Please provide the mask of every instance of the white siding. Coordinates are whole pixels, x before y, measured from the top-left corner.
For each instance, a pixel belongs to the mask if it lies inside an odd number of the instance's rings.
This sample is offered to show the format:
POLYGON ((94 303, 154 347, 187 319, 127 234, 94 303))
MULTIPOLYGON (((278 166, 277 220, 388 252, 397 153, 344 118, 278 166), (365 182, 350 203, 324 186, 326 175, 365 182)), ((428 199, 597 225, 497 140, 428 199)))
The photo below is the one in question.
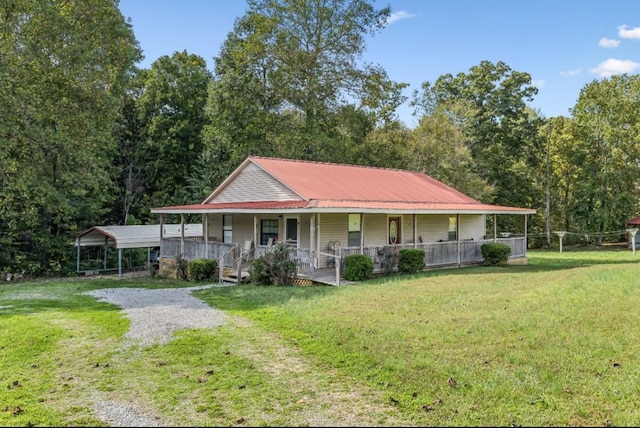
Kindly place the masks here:
POLYGON ((301 214, 299 220, 300 225, 299 226, 299 235, 298 239, 300 248, 309 248, 310 244, 310 214, 301 214))
POLYGON ((444 241, 448 240, 449 215, 418 215, 417 218, 418 236, 422 238, 423 242, 436 242, 440 240, 444 241))
MULTIPOLYGON (((348 238, 348 214, 344 213, 337 214, 329 213, 322 213, 320 216, 319 226, 320 230, 319 247, 321 253, 331 253, 328 248, 330 241, 339 241, 339 246, 347 246, 348 238)), ((319 267, 327 267, 327 256, 321 255, 319 262, 319 267)))
POLYGON ((208 219, 208 240, 213 241, 222 242, 223 237, 222 232, 222 215, 218 214, 207 214, 206 216, 208 219))
MULTIPOLYGON (((245 238, 249 238, 253 239, 253 214, 232 214, 232 242, 242 245, 245 238)), ((209 240, 214 241, 222 242, 223 237, 222 222, 222 214, 211 214, 207 215, 209 223, 209 231, 208 229, 209 240)))
POLYGON ((387 244, 387 214, 364 214, 364 246, 370 246, 383 245, 387 244))
POLYGON ((413 227, 413 215, 409 214, 402 216, 402 231, 401 229, 402 235, 402 244, 408 244, 414 242, 413 227))
POLYGON ((483 238, 486 233, 486 221, 484 215, 460 215, 460 223, 459 227, 460 235, 460 239, 471 239, 478 240, 483 238))
POLYGON ((253 214, 232 214, 232 220, 233 242, 239 244, 241 249, 245 239, 253 239, 253 214))
POLYGON ((222 189, 220 193, 213 198, 209 203, 240 202, 263 201, 274 201, 301 200, 301 198, 289 189, 254 164, 250 162, 237 176, 222 189))
MULTIPOLYGON (((444 241, 448 240, 449 215, 418 215, 417 220, 418 237, 422 237, 423 242, 436 242, 440 240, 444 241)), ((461 240, 473 238, 475 240, 482 239, 486 233, 485 219, 485 215, 460 215, 458 228, 461 240)))

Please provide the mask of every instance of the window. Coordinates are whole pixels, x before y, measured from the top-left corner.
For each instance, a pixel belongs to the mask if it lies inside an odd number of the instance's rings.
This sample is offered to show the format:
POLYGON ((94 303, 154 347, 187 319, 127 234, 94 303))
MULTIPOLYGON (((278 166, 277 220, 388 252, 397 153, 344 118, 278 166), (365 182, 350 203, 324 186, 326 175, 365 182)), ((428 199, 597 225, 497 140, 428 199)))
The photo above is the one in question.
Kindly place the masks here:
POLYGON ((357 246, 358 248, 361 244, 361 218, 360 214, 348 214, 348 246, 351 247, 357 246))
POLYGON ((275 242, 278 236, 278 220, 274 219, 262 219, 261 224, 260 245, 267 245, 269 238, 272 238, 272 242, 275 242))
POLYGON ((223 215, 223 243, 232 243, 232 215, 223 215))
POLYGON ((448 239, 449 240, 457 240, 457 217, 454 216, 449 218, 448 239))

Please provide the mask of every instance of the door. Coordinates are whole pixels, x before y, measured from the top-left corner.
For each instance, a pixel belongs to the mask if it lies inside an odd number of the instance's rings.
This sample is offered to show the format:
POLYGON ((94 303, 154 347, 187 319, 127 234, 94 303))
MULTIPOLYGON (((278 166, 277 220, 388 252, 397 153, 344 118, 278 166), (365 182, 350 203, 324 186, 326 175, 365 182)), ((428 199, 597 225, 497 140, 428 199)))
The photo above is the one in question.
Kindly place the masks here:
POLYGON ((401 217, 388 217, 388 245, 394 245, 401 244, 401 217))
POLYGON ((285 227, 285 237, 291 246, 296 247, 298 246, 298 218, 286 218, 285 227))

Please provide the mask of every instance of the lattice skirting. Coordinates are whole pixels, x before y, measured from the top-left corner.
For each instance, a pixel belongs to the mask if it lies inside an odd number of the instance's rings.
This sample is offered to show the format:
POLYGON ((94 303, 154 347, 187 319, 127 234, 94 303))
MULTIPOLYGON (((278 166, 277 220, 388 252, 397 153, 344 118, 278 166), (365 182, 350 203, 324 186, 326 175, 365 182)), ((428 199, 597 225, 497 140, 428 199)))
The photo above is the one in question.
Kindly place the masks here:
POLYGON ((314 285, 313 281, 311 279, 307 278, 300 278, 298 277, 294 279, 293 284, 299 286, 310 286, 314 285))

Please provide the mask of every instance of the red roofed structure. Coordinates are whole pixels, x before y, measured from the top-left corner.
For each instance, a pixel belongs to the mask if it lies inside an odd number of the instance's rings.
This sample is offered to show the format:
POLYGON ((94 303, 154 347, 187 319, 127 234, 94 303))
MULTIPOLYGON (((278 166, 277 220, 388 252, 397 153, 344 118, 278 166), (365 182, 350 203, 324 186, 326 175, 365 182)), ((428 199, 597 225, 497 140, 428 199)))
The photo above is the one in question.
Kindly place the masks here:
POLYGON ((227 260, 236 270, 238 257, 248 260, 260 256, 275 240, 286 240, 291 247, 301 275, 313 277, 314 272, 327 267, 336 268, 345 255, 357 252, 370 255, 376 261, 377 250, 385 245, 399 250, 404 247, 420 247, 425 249, 425 267, 483 261, 479 249, 482 242, 502 240, 512 247, 511 258, 526 258, 526 215, 536 213, 533 209, 484 204, 421 172, 330 163, 249 156, 201 204, 153 208, 150 212, 161 215, 161 223, 166 215, 179 214, 184 219, 185 214, 201 214, 204 237, 193 246, 182 237, 179 248, 168 238, 162 240, 161 257, 174 258, 181 253, 187 258, 218 258, 223 261, 222 251, 232 254, 227 260), (524 235, 498 239, 494 217, 499 214, 522 215, 524 219, 524 235), (493 236, 486 234, 487 215, 494 218, 493 236))

